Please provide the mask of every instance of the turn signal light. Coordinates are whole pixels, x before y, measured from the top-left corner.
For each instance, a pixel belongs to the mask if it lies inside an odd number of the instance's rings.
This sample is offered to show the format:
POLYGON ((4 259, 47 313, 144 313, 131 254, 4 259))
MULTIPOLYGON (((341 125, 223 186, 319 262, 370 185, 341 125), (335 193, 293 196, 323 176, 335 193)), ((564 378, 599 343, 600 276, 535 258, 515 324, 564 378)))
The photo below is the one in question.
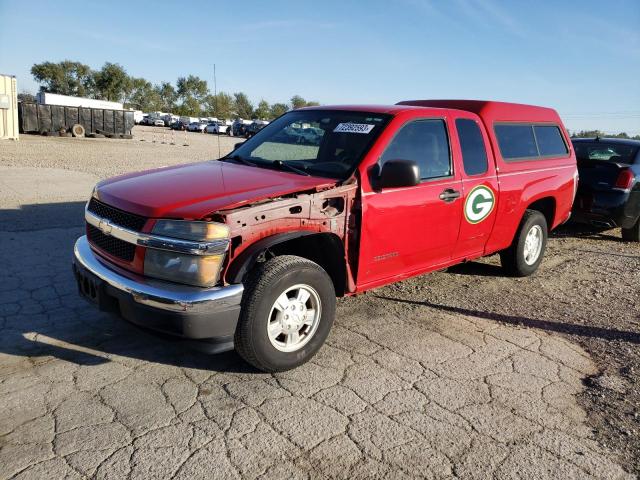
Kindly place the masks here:
POLYGON ((625 189, 630 189, 632 185, 634 180, 634 176, 633 172, 629 169, 621 170, 619 174, 615 184, 615 188, 625 189))

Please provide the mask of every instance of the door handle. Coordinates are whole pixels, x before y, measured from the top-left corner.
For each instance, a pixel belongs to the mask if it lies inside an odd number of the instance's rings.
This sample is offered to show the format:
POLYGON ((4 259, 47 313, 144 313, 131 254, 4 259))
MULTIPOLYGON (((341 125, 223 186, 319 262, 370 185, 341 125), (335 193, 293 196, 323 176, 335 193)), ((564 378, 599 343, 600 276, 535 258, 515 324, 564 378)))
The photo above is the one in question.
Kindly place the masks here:
POLYGON ((455 200, 461 196, 461 192, 450 188, 449 189, 445 189, 439 196, 439 198, 445 202, 451 202, 455 200))

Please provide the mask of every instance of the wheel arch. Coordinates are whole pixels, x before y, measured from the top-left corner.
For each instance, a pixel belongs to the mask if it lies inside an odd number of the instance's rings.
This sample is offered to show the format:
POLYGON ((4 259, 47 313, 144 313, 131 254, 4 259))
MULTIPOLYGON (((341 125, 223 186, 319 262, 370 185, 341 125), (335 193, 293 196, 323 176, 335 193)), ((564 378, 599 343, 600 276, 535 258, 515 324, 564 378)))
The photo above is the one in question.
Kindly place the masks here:
POLYGON ((232 260, 224 275, 227 283, 241 283, 245 277, 258 262, 263 261, 266 254, 270 257, 284 255, 294 255, 305 258, 318 264, 328 273, 334 285, 336 296, 344 296, 347 286, 347 277, 345 252, 343 243, 339 236, 333 233, 325 232, 295 231, 271 235, 256 242, 248 247, 232 260))
MULTIPOLYGON (((531 202, 526 206, 525 210, 533 210, 538 211, 543 214, 546 220, 547 224, 548 231, 551 231, 555 226, 554 222, 556 217, 557 205, 556 199, 552 196, 544 196, 546 197, 539 198, 531 202)), ((524 212, 522 217, 524 220, 524 212)))

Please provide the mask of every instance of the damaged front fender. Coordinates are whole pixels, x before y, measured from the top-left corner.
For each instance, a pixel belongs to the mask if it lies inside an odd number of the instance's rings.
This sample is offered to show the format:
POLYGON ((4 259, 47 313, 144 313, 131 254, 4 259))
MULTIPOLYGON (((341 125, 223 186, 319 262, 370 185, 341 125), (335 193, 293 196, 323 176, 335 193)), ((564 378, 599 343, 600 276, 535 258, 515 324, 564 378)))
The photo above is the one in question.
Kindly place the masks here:
MULTIPOLYGON (((232 241, 228 260, 223 277, 227 283, 239 283, 265 250, 294 239, 316 234, 331 234, 337 238, 342 246, 343 257, 339 260, 345 263, 344 271, 347 278, 343 279, 348 292, 355 290, 352 264, 349 260, 349 248, 358 232, 350 229, 350 225, 358 224, 350 218, 353 214, 358 189, 356 184, 350 184, 312 193, 301 193, 281 198, 267 200, 259 203, 217 212, 215 217, 223 220, 229 227, 232 241)), ((313 257, 313 252, 309 252, 309 257, 313 257)))

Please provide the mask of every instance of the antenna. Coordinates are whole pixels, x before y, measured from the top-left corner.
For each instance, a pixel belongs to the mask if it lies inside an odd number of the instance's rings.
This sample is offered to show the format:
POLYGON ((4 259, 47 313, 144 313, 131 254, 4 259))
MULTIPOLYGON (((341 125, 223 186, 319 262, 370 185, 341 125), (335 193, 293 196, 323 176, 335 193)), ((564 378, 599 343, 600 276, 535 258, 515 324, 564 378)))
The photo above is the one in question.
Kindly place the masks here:
MULTIPOLYGON (((213 67, 214 81, 214 106, 216 113, 216 118, 219 114, 218 105, 217 89, 216 66, 214 63, 213 67)), ((220 133, 220 120, 218 117, 218 125, 216 134, 218 151, 218 158, 222 157, 221 156, 220 137, 219 139, 220 133)))

